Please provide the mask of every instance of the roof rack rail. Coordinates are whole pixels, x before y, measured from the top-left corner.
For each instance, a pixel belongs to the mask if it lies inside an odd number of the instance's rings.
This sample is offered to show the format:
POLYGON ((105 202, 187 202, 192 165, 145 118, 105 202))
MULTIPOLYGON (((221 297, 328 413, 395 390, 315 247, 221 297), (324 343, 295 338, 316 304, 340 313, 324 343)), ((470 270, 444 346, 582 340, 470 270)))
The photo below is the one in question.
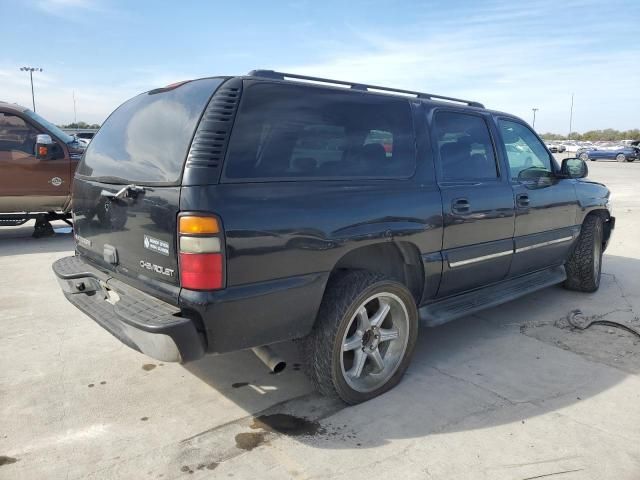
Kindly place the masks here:
POLYGON ((281 80, 286 80, 290 79, 297 80, 301 80, 316 83, 322 83, 343 86, 355 90, 377 92, 387 92, 414 96, 419 99, 442 100, 465 104, 469 106, 480 108, 485 108, 484 105, 478 102, 421 92, 387 87, 364 84, 323 78, 275 71, 271 70, 252 70, 247 74, 250 76, 281 80))

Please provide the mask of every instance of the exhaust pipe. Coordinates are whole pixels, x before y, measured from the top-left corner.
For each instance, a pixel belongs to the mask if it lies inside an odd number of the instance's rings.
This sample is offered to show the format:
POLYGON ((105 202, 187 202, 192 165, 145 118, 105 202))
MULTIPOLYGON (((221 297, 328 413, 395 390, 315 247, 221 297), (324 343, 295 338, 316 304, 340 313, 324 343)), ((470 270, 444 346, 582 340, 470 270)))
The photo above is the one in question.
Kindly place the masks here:
POLYGON ((267 366, 272 373, 277 374, 282 372, 286 367, 286 362, 277 355, 270 347, 266 346, 262 346, 258 347, 252 348, 253 353, 267 366))

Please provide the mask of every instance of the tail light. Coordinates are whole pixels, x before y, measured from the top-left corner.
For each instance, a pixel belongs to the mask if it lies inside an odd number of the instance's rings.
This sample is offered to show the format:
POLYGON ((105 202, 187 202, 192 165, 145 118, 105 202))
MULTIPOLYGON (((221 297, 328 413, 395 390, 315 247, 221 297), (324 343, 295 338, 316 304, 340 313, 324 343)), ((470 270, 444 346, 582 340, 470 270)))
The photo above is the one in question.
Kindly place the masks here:
POLYGON ((179 219, 178 231, 180 275, 181 287, 194 290, 212 290, 224 288, 224 263, 222 245, 222 233, 218 219, 212 216, 182 215, 179 219))

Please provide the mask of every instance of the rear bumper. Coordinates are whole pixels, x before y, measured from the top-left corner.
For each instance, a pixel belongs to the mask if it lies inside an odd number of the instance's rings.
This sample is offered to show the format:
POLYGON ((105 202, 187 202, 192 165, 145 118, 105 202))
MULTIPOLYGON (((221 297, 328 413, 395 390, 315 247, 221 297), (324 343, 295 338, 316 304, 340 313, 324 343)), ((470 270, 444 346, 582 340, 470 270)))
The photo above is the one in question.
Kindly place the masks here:
POLYGON ((205 350, 205 342, 203 334, 199 332, 193 320, 180 316, 180 309, 131 287, 115 279, 86 263, 79 257, 71 257, 61 258, 53 264, 53 270, 66 297, 71 303, 128 346, 158 360, 184 363, 203 357, 205 350))

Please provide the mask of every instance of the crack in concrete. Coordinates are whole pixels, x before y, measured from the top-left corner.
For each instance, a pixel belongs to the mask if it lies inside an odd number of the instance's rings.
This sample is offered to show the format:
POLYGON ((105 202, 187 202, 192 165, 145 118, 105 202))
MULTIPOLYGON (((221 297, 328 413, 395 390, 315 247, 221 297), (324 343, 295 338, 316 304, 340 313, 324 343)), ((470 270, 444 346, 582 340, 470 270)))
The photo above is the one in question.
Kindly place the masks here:
POLYGON ((542 478, 569 473, 580 472, 578 471, 582 471, 585 469, 574 469, 572 470, 567 470, 556 472, 545 474, 529 477, 527 477, 521 480, 532 480, 542 478))
POLYGON ((429 368, 435 369, 438 373, 458 381, 469 384, 486 392, 491 394, 513 406, 523 404, 532 403, 529 401, 514 401, 505 396, 504 396, 485 386, 477 384, 468 379, 462 378, 446 372, 438 367, 433 366, 429 368))
POLYGON ((636 320, 639 320, 638 316, 634 310, 633 306, 627 297, 625 291, 621 282, 615 274, 603 273, 603 275, 607 275, 611 277, 618 288, 621 297, 627 305, 629 307, 629 311, 633 314, 636 320))

